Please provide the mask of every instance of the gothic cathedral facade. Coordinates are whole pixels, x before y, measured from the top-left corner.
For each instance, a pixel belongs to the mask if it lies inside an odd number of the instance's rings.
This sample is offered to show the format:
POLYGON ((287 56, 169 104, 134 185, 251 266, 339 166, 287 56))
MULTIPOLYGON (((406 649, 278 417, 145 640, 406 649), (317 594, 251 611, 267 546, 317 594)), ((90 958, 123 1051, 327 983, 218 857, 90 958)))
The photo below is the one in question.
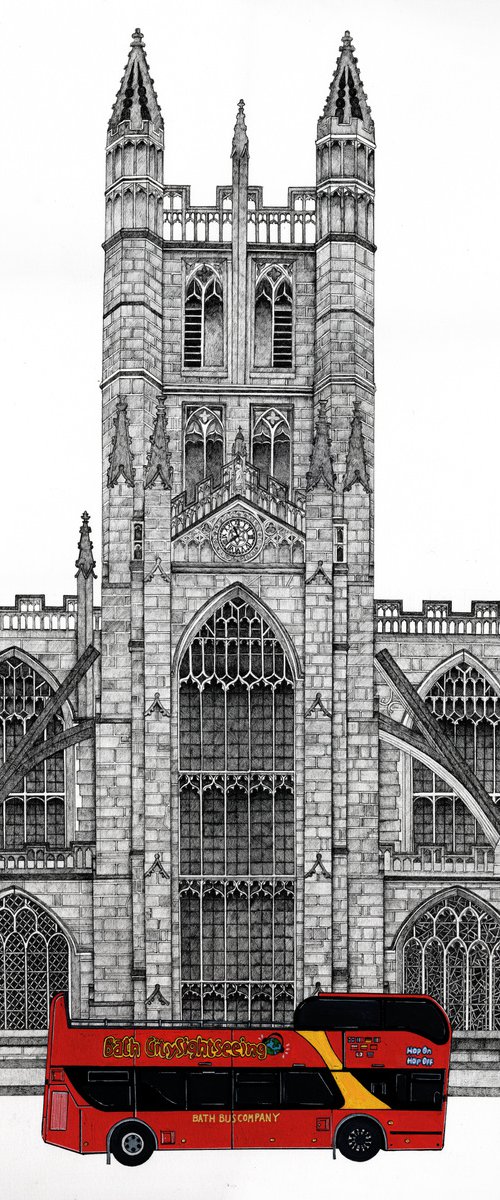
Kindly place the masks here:
POLYGON ((140 31, 136 30, 107 131, 103 380, 103 501, 102 604, 94 604, 95 565, 87 513, 80 528, 76 595, 51 608, 42 595, 22 596, 0 610, 0 695, 4 764, 0 790, 0 1091, 33 1090, 40 1086, 50 993, 67 987, 74 1017, 100 1021, 281 1024, 313 989, 428 991, 445 1003, 455 1027, 454 1091, 499 1090, 500 1070, 484 1068, 484 1050, 500 1031, 500 687, 500 614, 497 602, 475 602, 468 613, 454 613, 449 602, 426 602, 421 612, 407 613, 399 601, 373 601, 374 259, 374 126, 349 33, 345 34, 317 134, 316 184, 289 190, 286 206, 269 208, 249 175, 249 147, 243 103, 238 106, 231 153, 232 182, 218 187, 212 207, 194 207, 188 186, 164 184, 164 126, 140 31), (15 750, 55 697, 50 716, 29 754, 15 750), (85 654, 88 669, 66 679, 85 654))

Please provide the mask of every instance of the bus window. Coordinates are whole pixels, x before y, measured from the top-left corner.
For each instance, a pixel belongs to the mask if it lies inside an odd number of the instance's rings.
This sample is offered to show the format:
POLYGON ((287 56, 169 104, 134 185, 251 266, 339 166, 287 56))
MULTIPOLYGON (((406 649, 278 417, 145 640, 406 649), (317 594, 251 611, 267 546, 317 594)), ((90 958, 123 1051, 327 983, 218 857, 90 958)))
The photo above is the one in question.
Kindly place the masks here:
POLYGON ((68 1067, 66 1073, 69 1080, 86 1102, 101 1110, 110 1111, 130 1111, 133 1107, 132 1071, 127 1070, 107 1068, 102 1070, 85 1067, 68 1067))
POLYGON ((414 1109, 424 1111, 441 1109, 443 1100, 444 1073, 424 1070, 415 1071, 403 1070, 363 1068, 351 1071, 355 1078, 376 1097, 396 1110, 414 1109))
POLYGON ((411 1072, 410 1077, 409 1100, 409 1107, 424 1110, 441 1110, 443 1097, 443 1073, 417 1072, 411 1072))
POLYGON ((188 1110, 207 1109, 231 1110, 231 1072, 224 1070, 187 1070, 187 1106, 188 1110))
POLYGON ((184 1070, 153 1068, 136 1068, 136 1104, 138 1110, 147 1111, 161 1111, 186 1110, 186 1075, 184 1070))
POLYGON ((241 1109, 280 1108, 280 1070, 261 1070, 257 1071, 251 1070, 236 1070, 234 1084, 234 1108, 241 1109))
POLYGON ((282 1070, 282 1107, 295 1108, 342 1108, 344 1101, 341 1092, 331 1075, 329 1071, 310 1069, 292 1069, 282 1070))
POLYGON ((394 1031, 402 1030, 428 1039, 437 1045, 444 1045, 449 1039, 449 1030, 444 1016, 440 1009, 430 999, 407 997, 402 998, 388 997, 383 999, 385 1023, 385 1029, 394 1031))
POLYGON ((379 1029, 381 1024, 381 1009, 380 998, 366 997, 309 997, 297 1007, 294 1017, 294 1027, 297 1031, 304 1030, 353 1030, 358 1031, 379 1029))

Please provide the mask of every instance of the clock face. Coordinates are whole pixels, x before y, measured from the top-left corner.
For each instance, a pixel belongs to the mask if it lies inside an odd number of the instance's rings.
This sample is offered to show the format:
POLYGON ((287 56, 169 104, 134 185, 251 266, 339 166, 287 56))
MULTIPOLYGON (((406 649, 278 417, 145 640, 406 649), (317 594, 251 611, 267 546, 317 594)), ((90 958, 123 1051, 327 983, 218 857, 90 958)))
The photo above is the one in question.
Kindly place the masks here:
POLYGON ((257 537, 257 532, 252 522, 246 517, 242 515, 237 515, 225 521, 220 527, 218 534, 219 545, 224 554, 234 557, 241 557, 250 554, 256 545, 257 537))

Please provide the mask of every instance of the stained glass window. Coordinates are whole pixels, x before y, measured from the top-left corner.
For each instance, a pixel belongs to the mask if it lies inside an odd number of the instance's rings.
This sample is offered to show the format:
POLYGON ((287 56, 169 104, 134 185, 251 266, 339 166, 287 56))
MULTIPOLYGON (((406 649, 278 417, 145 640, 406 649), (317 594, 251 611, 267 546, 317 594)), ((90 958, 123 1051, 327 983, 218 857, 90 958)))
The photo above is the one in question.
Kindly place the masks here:
MULTIPOLYGON (((35 845, 63 846, 65 842, 65 793, 66 789, 64 752, 59 752, 35 766, 25 778, 17 783, 15 789, 5 801, 0 812, 0 843, 4 848, 17 849, 35 845)), ((42 710, 53 693, 53 688, 31 665, 13 655, 0 660, 0 732, 2 739, 2 762, 6 761, 42 710)), ((48 724, 42 736, 46 741, 64 729, 64 721, 61 713, 57 713, 48 724)))
POLYGON ((179 674, 180 786, 180 892, 183 1019, 193 1022, 204 1020, 279 1023, 292 1015, 294 995, 294 736, 293 677, 288 658, 269 624, 249 603, 237 597, 226 602, 201 628, 182 657, 179 674))
POLYGON ((500 1028, 500 920, 484 909, 479 900, 461 894, 432 903, 407 929, 403 949, 403 990, 408 993, 425 992, 440 1002, 447 1011, 453 1028, 460 1030, 487 1030, 500 1028))
POLYGON ((3 896, 0 902, 0 1030, 47 1029, 50 1000, 57 991, 69 991, 69 947, 67 939, 54 919, 30 898, 14 892, 3 896))
POLYGON ((224 450, 223 439, 222 408, 195 407, 187 408, 184 438, 184 477, 188 503, 196 498, 196 485, 207 478, 211 478, 213 487, 217 487, 221 480, 224 450))

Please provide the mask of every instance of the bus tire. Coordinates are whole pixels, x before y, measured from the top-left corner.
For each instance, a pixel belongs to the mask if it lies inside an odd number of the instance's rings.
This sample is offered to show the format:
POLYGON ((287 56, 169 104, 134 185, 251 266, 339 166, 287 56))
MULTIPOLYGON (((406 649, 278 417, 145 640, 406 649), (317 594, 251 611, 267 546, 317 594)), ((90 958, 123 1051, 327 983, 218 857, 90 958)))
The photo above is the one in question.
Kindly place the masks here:
POLYGON ((137 1121, 124 1121, 112 1131, 109 1144, 110 1150, 116 1160, 123 1165, 134 1166, 143 1164, 150 1158, 156 1147, 155 1139, 149 1127, 137 1121))
POLYGON ((352 1117, 343 1122, 338 1131, 336 1139, 336 1146, 343 1156, 355 1162, 362 1162, 367 1161, 374 1157, 383 1146, 383 1138, 379 1125, 371 1119, 360 1114, 359 1116, 352 1117))

